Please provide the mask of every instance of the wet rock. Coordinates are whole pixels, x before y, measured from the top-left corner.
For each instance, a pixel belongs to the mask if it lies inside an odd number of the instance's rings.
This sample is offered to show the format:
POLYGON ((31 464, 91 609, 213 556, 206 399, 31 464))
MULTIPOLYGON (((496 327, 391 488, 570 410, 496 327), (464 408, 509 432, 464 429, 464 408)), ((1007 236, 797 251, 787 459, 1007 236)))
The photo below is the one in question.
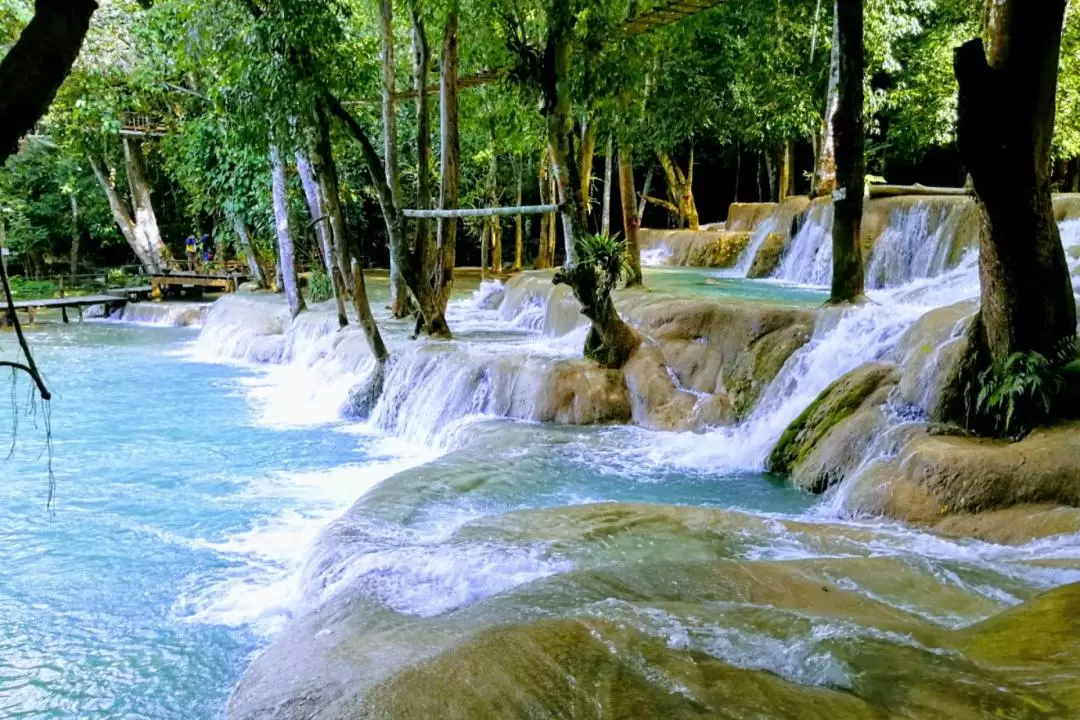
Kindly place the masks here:
POLYGON ((728 425, 734 423, 735 415, 726 393, 695 393, 681 387, 665 362, 664 355, 655 345, 642 345, 633 354, 623 370, 630 397, 632 418, 635 424, 654 430, 667 430, 682 431, 717 425, 728 425))
POLYGON ((750 232, 732 232, 724 230, 665 230, 643 229, 639 233, 639 242, 642 250, 650 250, 662 248, 668 251, 668 264, 691 267, 729 268, 734 266, 750 240, 750 232))
POLYGON ((777 211, 781 207, 776 203, 736 203, 729 206, 727 219, 725 223, 726 230, 733 232, 753 232, 762 221, 777 211))
POLYGON ((759 248, 751 264, 747 274, 747 278, 756 279, 770 277, 777 269, 790 241, 790 235, 779 233, 770 233, 759 248))
POLYGON ((1020 442, 1013 443, 972 438, 928 436, 915 438, 905 449, 900 469, 904 480, 922 489, 934 499, 943 513, 976 512, 1029 504, 1048 503, 1080 507, 1080 423, 1069 423, 1037 430, 1020 442))
POLYGON ((970 514, 951 515, 932 524, 933 531, 947 536, 974 538, 993 543, 1011 545, 1023 545, 1035 540, 1061 535, 1080 533, 1080 508, 1049 505, 1026 505, 999 510, 970 514))
POLYGON ((902 375, 899 385, 899 397, 908 404, 916 407, 935 423, 948 416, 947 407, 952 400, 956 370, 967 348, 966 331, 977 309, 974 302, 963 302, 951 306, 935 309, 923 315, 902 337, 889 356, 902 366, 902 375))
POLYGON ((822 492, 831 485, 840 482, 862 455, 874 434, 883 424, 878 411, 900 379, 899 367, 890 363, 869 363, 854 370, 832 384, 786 429, 767 461, 767 468, 774 473, 791 476, 800 487, 812 492, 822 492))

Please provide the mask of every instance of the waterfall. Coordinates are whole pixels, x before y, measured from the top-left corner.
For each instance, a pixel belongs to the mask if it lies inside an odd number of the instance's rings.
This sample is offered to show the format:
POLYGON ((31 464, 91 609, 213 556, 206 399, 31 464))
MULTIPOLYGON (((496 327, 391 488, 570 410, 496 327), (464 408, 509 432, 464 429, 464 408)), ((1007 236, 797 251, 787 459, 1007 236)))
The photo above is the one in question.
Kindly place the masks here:
POLYGON ((792 240, 774 276, 778 279, 788 282, 823 286, 830 284, 832 261, 832 237, 833 207, 831 202, 818 202, 811 204, 802 227, 792 240))
POLYGON ((760 249, 770 234, 778 231, 780 220, 778 212, 773 212, 759 223, 753 231, 747 247, 744 251, 734 269, 733 275, 739 277, 746 277, 760 249))
POLYGON ((891 210, 888 224, 875 243, 867 269, 866 282, 869 288, 897 287, 917 278, 936 277, 949 269, 949 262, 956 245, 971 240, 961 236, 960 229, 966 215, 974 210, 971 203, 951 202, 947 203, 923 200, 911 206, 891 210))

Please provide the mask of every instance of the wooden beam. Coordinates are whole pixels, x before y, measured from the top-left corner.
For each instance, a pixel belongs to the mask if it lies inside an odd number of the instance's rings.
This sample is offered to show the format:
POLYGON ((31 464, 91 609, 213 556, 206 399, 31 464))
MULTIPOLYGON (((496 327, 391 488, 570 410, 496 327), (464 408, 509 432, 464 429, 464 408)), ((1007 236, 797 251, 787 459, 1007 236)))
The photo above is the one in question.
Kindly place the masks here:
POLYGON ((449 219, 473 217, 515 216, 520 215, 541 215, 559 211, 562 205, 538 205, 536 206, 526 206, 491 208, 474 208, 443 210, 439 209, 424 210, 406 209, 402 211, 404 217, 414 219, 449 219))

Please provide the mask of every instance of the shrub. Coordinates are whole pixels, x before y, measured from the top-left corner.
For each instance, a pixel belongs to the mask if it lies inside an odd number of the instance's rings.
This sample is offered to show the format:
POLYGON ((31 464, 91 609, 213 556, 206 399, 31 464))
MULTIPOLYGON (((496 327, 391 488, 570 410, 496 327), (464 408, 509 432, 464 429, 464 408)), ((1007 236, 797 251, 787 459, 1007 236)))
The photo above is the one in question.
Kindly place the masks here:
POLYGON ((309 302, 314 303, 325 302, 333 297, 333 287, 331 279, 322 269, 317 269, 312 272, 309 284, 309 302))

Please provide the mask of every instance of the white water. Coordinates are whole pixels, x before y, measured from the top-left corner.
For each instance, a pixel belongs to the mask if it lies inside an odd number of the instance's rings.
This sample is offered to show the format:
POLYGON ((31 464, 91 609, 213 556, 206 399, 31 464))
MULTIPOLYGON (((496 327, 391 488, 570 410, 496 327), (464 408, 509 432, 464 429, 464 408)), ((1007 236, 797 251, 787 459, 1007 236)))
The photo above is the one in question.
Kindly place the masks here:
POLYGON ((770 234, 778 230, 779 220, 776 211, 762 220, 753 231, 747 247, 743 252, 733 272, 735 277, 746 277, 760 249, 770 234))

